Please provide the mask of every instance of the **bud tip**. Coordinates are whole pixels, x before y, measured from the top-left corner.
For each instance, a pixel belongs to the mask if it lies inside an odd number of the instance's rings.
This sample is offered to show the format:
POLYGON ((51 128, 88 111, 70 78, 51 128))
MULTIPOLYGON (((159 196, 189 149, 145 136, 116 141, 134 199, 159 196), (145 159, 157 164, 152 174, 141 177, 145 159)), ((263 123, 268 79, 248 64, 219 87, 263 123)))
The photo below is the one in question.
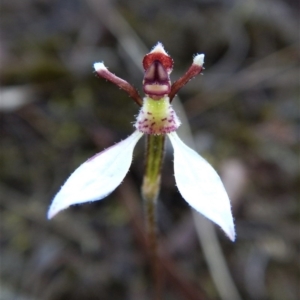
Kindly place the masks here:
POLYGON ((194 58, 193 63, 202 67, 204 63, 204 54, 197 54, 194 58))
POLYGON ((153 48, 150 53, 156 52, 160 52, 166 55, 168 55, 164 49, 164 48, 161 42, 158 42, 153 48))
POLYGON ((103 70, 107 70, 107 69, 104 64, 103 62, 96 62, 98 63, 94 63, 94 68, 96 72, 99 71, 103 70))

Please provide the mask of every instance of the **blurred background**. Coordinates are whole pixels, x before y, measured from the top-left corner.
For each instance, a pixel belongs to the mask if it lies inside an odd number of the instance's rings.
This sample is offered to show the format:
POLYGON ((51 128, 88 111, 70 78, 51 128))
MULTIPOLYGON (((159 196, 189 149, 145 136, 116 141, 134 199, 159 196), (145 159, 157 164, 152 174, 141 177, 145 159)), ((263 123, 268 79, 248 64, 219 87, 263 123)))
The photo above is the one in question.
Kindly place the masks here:
POLYGON ((231 243, 220 229, 198 216, 194 216, 176 188, 173 175, 172 150, 167 143, 158 211, 158 225, 163 256, 161 282, 163 299, 220 299, 225 300, 254 299, 299 300, 300 237, 299 220, 299 132, 299 2, 295 0, 166 0, 160 1, 114 0, 61 1, 55 0, 1 0, 0 70, 1 78, 1 162, 0 167, 1 253, 0 300, 152 299, 153 289, 147 246, 144 242, 144 225, 142 201, 139 194, 143 173, 144 139, 136 147, 133 164, 123 184, 105 200, 70 208, 50 221, 46 220, 46 213, 53 197, 70 173, 89 157, 125 138, 133 131, 133 123, 139 108, 127 95, 112 84, 95 76, 92 66, 95 61, 102 61, 114 73, 130 82, 141 91, 143 74, 141 70, 141 58, 160 40, 175 62, 172 80, 178 79, 189 67, 195 53, 205 53, 205 74, 192 80, 180 92, 175 106, 183 122, 179 135, 187 140, 191 131, 196 148, 219 172, 231 197, 237 232, 237 242, 231 243))

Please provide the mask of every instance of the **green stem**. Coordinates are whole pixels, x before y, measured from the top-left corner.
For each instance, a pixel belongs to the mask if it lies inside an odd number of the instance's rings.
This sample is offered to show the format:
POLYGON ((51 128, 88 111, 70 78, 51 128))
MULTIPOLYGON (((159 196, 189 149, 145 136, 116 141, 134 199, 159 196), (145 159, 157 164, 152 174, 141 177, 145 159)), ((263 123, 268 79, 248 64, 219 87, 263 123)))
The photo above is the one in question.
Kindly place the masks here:
POLYGON ((159 275, 159 266, 157 262, 157 245, 156 222, 156 202, 157 198, 160 188, 161 172, 161 168, 163 159, 164 147, 165 135, 148 135, 147 138, 146 167, 145 174, 143 180, 142 191, 145 207, 146 218, 148 234, 148 239, 150 250, 152 263, 153 273, 155 284, 156 295, 156 299, 159 299, 160 290, 159 275))

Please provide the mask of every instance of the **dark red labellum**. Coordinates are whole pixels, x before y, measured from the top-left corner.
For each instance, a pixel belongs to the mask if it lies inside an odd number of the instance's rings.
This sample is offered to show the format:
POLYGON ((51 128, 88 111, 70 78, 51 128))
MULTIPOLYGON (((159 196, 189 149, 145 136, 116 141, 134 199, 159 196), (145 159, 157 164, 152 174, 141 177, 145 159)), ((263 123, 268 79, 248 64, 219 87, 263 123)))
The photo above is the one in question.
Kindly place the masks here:
POLYGON ((145 56, 143 60, 143 66, 145 71, 147 71, 154 61, 159 61, 167 72, 168 74, 172 71, 173 67, 173 61, 171 57, 161 52, 151 52, 145 56))
POLYGON ((143 87, 145 94, 149 96, 154 99, 159 99, 163 96, 168 94, 170 91, 171 86, 170 85, 170 80, 169 75, 163 65, 159 60, 154 60, 151 65, 150 65, 146 71, 144 76, 143 87))

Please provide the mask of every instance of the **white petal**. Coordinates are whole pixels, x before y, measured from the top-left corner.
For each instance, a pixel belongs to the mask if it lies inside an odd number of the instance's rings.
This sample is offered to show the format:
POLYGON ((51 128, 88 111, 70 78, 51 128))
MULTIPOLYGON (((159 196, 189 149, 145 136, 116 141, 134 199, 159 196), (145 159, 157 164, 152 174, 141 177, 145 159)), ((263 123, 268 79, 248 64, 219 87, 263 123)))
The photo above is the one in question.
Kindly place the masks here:
POLYGON ((168 134, 174 149, 174 166, 175 178, 177 186, 184 199, 196 210, 217 224, 222 228, 233 242, 235 239, 235 233, 229 198, 219 176, 209 163, 193 150, 183 143, 176 133, 172 133, 168 134))
POLYGON ((77 204, 91 201, 100 200, 109 194, 121 183, 128 171, 131 164, 133 151, 136 144, 143 134, 136 130, 134 133, 124 140, 113 146, 95 155, 84 163, 72 173, 55 197, 48 211, 48 218, 50 219, 60 211, 68 207, 73 204, 77 204))

